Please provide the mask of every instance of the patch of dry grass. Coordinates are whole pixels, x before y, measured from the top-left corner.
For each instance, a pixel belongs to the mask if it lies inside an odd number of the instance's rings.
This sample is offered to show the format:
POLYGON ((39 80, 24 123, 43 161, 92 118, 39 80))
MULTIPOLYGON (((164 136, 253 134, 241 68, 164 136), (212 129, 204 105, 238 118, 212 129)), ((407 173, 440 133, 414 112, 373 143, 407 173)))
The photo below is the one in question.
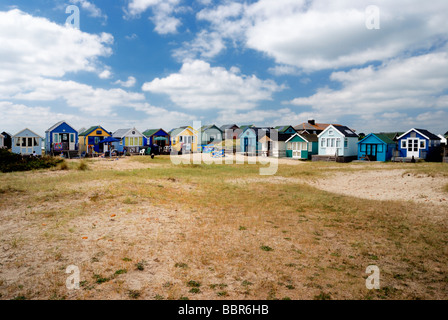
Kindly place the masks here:
MULTIPOLYGON (((0 236, 2 268, 0 274, 0 293, 2 299, 24 298, 30 299, 178 299, 184 297, 198 299, 446 299, 448 278, 447 229, 447 207, 417 205, 413 202, 367 200, 325 192, 312 187, 305 182, 309 179, 319 179, 331 171, 378 170, 378 166, 351 164, 308 163, 298 166, 280 165, 276 183, 270 183, 271 177, 258 176, 258 165, 172 165, 167 157, 135 157, 124 160, 149 166, 141 169, 101 170, 89 163, 90 170, 43 171, 0 175, 0 236), (365 288, 366 267, 372 264, 378 265, 381 272, 381 290, 370 291, 365 288), (73 292, 65 288, 67 265, 78 265, 81 272, 81 289, 73 292), (231 183, 236 179, 250 181, 242 184, 231 183), (201 286, 191 286, 193 280, 201 286)), ((439 171, 436 164, 419 164, 426 173, 439 171)), ((384 170, 397 169, 398 164, 384 164, 384 170)))

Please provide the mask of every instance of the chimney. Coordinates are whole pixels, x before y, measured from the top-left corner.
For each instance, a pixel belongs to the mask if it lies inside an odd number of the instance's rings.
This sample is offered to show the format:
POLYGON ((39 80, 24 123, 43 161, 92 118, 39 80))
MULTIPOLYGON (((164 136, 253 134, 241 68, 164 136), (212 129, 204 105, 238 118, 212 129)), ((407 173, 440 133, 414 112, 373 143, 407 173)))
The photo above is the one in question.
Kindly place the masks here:
POLYGON ((315 120, 313 119, 309 119, 308 122, 309 124, 314 125, 315 125, 315 120))

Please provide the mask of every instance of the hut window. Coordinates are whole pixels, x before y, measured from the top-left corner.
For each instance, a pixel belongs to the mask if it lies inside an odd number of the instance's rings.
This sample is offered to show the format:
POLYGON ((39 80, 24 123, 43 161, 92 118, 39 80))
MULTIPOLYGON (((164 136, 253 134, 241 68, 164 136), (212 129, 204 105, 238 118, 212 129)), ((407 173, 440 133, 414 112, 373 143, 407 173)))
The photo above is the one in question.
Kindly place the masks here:
POLYGON ((20 147, 21 143, 21 139, 23 138, 19 137, 14 139, 16 139, 16 146, 20 147))
POLYGON ((312 143, 308 143, 308 151, 311 152, 312 152, 312 143))
POLYGON ((426 147, 426 141, 424 140, 420 140, 420 149, 425 149, 426 147))
POLYGON ((329 135, 332 136, 333 134, 333 130, 329 130, 329 135))
POLYGON ((53 142, 55 143, 59 143, 60 142, 59 139, 59 134, 55 133, 53 135, 53 142))
POLYGON ((324 148, 325 148, 325 138, 322 138, 321 141, 321 147, 324 148))
POLYGON ((287 150, 292 150, 292 143, 290 142, 288 142, 287 146, 287 150))
POLYGON ((180 136, 179 138, 179 142, 183 142, 183 136, 180 136))
POLYGON ((340 148, 341 143, 341 139, 339 138, 337 138, 336 141, 336 147, 339 148, 340 148))
POLYGON ((76 142, 74 141, 75 139, 75 135, 71 133, 70 136, 70 142, 72 143, 76 142))
POLYGON ((378 144, 377 147, 377 151, 378 153, 382 153, 383 151, 383 145, 382 144, 378 144))
POLYGON ((401 143, 401 147, 402 149, 406 149, 407 148, 406 141, 407 140, 402 140, 401 143))
POLYGON ((348 140, 346 137, 344 140, 344 148, 348 148, 348 140))

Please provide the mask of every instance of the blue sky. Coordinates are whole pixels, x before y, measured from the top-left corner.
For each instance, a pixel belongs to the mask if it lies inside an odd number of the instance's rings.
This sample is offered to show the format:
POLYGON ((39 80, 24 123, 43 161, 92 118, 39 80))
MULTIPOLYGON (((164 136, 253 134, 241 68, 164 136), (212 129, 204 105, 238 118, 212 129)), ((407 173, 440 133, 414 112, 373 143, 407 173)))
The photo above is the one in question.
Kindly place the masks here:
POLYGON ((110 131, 134 126, 141 130, 161 127, 167 130, 199 120, 204 124, 217 124, 296 125, 313 118, 318 122, 345 124, 359 132, 406 131, 412 127, 425 128, 437 134, 448 131, 448 18, 448 1, 436 0, 424 8, 412 0, 383 1, 273 0, 246 1, 186 0, 66 0, 24 1, 0 2, 0 129, 14 133, 27 127, 43 135, 44 131, 58 121, 65 120, 78 129, 100 124, 110 131), (65 10, 71 4, 80 9, 79 30, 65 25, 69 15, 65 10))

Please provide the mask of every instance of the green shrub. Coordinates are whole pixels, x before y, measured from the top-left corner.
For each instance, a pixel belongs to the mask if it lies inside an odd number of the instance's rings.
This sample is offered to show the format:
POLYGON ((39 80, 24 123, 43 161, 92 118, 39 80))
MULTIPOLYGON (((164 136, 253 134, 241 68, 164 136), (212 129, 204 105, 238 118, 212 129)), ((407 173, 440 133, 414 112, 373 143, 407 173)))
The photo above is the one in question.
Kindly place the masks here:
POLYGON ((61 160, 63 161, 59 164, 59 169, 62 170, 69 170, 69 168, 67 162, 65 160, 61 160))
POLYGON ((88 169, 88 167, 87 163, 83 160, 82 159, 79 163, 78 168, 78 170, 84 171, 88 169))
POLYGON ((60 163, 63 167, 64 160, 58 157, 42 156, 44 157, 24 156, 16 154, 4 149, 0 149, 0 171, 4 172, 27 171, 41 169, 45 169, 58 166, 60 163))
POLYGON ((192 287, 199 287, 201 286, 200 282, 194 281, 195 280, 190 280, 187 284, 187 286, 192 287))

